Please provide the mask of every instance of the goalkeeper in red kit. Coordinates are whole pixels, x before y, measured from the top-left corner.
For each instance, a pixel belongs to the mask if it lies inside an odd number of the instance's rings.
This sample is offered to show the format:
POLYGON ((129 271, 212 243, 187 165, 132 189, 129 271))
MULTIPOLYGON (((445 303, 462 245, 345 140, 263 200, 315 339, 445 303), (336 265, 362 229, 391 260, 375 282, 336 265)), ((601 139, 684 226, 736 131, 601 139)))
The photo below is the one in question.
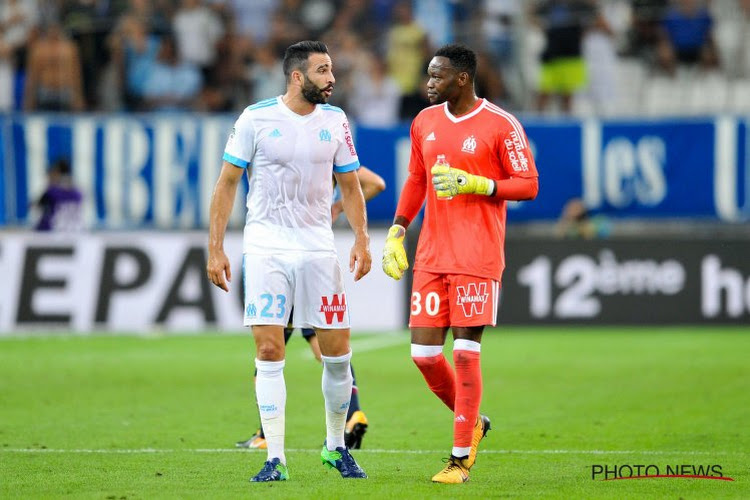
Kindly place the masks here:
POLYGON ((469 472, 475 461, 478 445, 490 427, 489 418, 479 414, 482 391, 480 363, 481 338, 485 325, 495 326, 499 291, 504 264, 504 243, 507 200, 534 200, 538 191, 538 175, 525 132, 514 116, 475 94, 476 54, 462 45, 449 44, 439 49, 429 64, 427 91, 431 106, 420 112, 411 125, 411 152, 408 177, 401 193, 393 225, 389 230, 382 261, 384 273, 399 280, 408 267, 403 241, 406 229, 426 201, 426 208, 414 264, 410 319, 412 358, 432 391, 454 414, 453 448, 446 466, 431 479, 439 483, 463 483, 469 479, 469 472), (449 327, 453 334, 454 370, 442 353, 449 327))

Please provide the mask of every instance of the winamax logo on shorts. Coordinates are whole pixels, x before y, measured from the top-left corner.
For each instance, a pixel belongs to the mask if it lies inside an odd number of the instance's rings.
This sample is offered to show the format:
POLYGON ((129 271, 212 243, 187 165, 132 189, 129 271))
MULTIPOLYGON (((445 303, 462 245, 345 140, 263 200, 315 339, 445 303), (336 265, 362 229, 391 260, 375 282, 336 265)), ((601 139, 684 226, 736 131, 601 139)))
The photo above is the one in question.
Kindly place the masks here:
POLYGON ((484 314, 484 308, 489 296, 486 283, 469 283, 467 287, 461 286, 456 286, 457 294, 457 305, 461 306, 463 312, 466 317, 484 314))
POLYGON ((344 322, 344 315, 346 311, 346 301, 345 294, 334 294, 329 303, 329 297, 325 296, 321 297, 322 304, 319 311, 324 313, 326 324, 331 325, 332 324, 335 316, 337 322, 344 322))
POLYGON ((591 479, 604 481, 630 479, 648 479, 671 478, 715 480, 734 481, 731 477, 724 475, 721 464, 669 464, 661 467, 655 464, 625 464, 621 465, 595 464, 591 466, 591 479))

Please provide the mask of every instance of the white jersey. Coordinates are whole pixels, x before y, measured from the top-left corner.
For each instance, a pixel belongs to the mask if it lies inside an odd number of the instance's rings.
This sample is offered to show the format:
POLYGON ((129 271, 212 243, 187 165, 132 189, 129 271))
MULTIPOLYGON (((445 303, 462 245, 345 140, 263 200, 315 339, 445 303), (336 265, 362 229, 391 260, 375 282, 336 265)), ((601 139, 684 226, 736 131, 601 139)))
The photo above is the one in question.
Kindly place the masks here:
POLYGON ((298 251, 335 251, 333 233, 331 226, 332 173, 353 171, 359 168, 359 162, 345 113, 340 108, 326 104, 316 106, 312 113, 302 116, 289 109, 280 96, 259 102, 245 109, 237 120, 227 143, 223 159, 240 168, 250 167, 244 246, 244 253, 263 253, 275 250, 298 251))

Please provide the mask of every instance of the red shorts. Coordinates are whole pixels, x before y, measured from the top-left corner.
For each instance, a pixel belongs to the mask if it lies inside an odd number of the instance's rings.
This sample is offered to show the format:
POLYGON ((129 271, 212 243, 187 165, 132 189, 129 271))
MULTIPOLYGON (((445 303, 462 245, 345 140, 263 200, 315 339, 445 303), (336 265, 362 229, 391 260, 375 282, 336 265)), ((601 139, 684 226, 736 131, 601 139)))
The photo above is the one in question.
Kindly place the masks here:
POLYGON ((416 270, 413 275, 410 318, 409 327, 451 327, 495 326, 500 285, 498 281, 487 278, 455 274, 438 274, 416 270))

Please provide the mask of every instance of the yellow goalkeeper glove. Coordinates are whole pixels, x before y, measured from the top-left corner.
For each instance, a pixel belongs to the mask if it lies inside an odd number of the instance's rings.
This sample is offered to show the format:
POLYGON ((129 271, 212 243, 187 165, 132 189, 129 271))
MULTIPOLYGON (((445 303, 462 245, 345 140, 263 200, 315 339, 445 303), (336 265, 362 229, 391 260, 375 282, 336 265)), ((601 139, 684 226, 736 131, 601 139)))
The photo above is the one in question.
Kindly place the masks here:
POLYGON ((403 241, 405 234, 405 229, 402 225, 393 224, 389 230, 383 252, 382 263, 383 271, 390 277, 396 280, 400 280, 403 275, 405 270, 409 267, 403 241))
POLYGON ((433 187, 435 190, 438 198, 449 198, 456 195, 467 194, 475 194, 489 196, 493 196, 495 189, 495 185, 494 181, 482 176, 470 174, 462 170, 444 165, 436 165, 431 168, 433 187))

